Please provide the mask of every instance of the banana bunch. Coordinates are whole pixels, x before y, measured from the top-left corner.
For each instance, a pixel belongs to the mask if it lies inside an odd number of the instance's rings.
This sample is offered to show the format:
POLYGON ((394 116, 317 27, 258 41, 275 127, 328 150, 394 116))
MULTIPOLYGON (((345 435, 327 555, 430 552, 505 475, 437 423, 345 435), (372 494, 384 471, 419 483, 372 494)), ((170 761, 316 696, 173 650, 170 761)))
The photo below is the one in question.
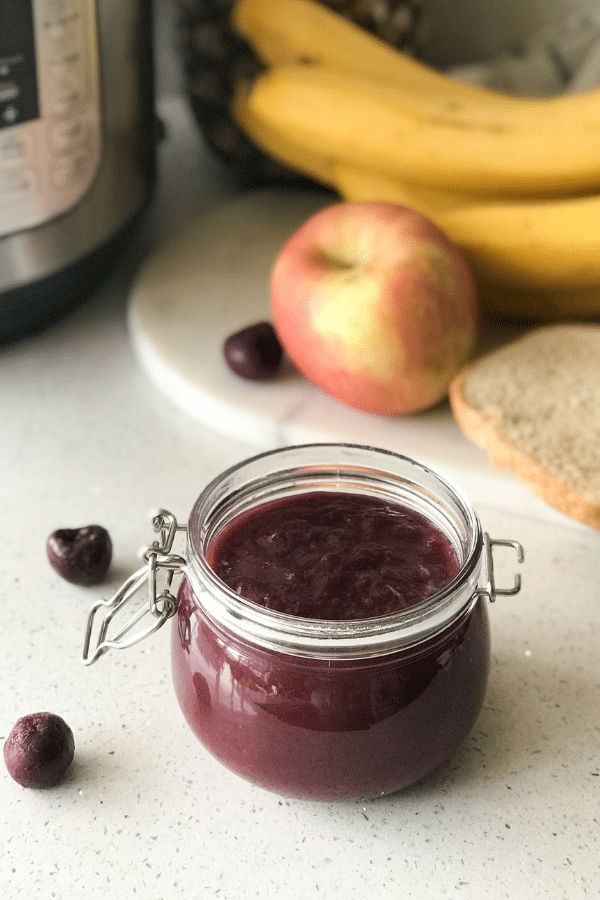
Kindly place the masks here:
POLYGON ((389 200, 412 207, 436 222, 466 253, 479 283, 482 302, 501 315, 550 319, 600 316, 600 90, 546 99, 518 98, 454 80, 391 47, 314 0, 276 0, 276 12, 272 0, 237 0, 232 13, 233 26, 265 64, 265 71, 250 83, 239 85, 231 112, 240 126, 266 153, 338 192, 346 200, 389 200))

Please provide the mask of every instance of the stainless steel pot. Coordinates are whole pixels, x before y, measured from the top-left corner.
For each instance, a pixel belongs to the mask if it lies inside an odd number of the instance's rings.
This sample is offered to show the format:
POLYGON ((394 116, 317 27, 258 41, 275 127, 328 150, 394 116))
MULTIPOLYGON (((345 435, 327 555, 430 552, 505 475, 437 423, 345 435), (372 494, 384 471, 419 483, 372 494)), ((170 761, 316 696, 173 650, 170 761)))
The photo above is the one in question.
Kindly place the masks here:
POLYGON ((155 135, 151 0, 0 0, 0 341, 6 341, 42 325, 77 305, 103 281, 121 256, 151 196, 155 177, 155 135))

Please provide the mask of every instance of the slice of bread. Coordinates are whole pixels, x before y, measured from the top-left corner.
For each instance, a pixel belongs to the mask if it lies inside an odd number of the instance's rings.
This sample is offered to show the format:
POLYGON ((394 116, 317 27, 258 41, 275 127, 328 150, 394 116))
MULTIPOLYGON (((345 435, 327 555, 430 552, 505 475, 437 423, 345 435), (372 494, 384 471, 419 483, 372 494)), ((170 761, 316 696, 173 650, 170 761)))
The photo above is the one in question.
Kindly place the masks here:
POLYGON ((449 395, 453 415, 464 433, 488 452, 491 464, 510 469, 528 485, 532 491, 550 505, 583 524, 600 529, 600 324, 565 324, 538 327, 521 338, 474 361, 457 375, 450 386, 449 395))

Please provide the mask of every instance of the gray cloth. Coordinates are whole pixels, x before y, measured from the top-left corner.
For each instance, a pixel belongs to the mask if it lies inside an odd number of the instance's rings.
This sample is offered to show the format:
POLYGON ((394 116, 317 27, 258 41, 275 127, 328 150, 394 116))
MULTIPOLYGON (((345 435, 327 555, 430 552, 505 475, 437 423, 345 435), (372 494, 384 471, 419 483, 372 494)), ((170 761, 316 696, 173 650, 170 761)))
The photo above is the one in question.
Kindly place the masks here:
POLYGON ((595 3, 586 11, 571 15, 558 26, 543 29, 522 47, 504 53, 492 59, 473 64, 452 66, 448 71, 453 77, 509 93, 526 96, 550 96, 566 92, 583 91, 600 85, 600 3, 595 3))

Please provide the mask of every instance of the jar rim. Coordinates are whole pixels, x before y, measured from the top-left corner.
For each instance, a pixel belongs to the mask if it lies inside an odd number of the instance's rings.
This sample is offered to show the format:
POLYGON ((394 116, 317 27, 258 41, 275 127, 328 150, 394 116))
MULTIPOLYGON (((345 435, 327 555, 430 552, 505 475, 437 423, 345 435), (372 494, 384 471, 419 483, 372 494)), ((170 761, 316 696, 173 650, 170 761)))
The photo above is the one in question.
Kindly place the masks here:
POLYGON ((308 657, 340 657, 353 658, 385 654, 420 643, 447 627, 475 603, 479 595, 478 588, 483 546, 482 528, 474 508, 462 490, 429 467, 396 452, 367 445, 348 443, 307 443, 268 450, 246 459, 222 472, 205 487, 194 504, 188 521, 186 575, 192 588, 195 604, 217 624, 266 648, 308 657), (348 620, 322 620, 305 618, 268 609, 241 597, 221 581, 208 563, 205 552, 218 527, 233 519, 236 510, 259 506, 278 492, 301 493, 305 490, 345 489, 354 492, 376 491, 412 504, 444 529, 459 552, 460 569, 451 581, 421 603, 400 611, 382 616, 348 620))

